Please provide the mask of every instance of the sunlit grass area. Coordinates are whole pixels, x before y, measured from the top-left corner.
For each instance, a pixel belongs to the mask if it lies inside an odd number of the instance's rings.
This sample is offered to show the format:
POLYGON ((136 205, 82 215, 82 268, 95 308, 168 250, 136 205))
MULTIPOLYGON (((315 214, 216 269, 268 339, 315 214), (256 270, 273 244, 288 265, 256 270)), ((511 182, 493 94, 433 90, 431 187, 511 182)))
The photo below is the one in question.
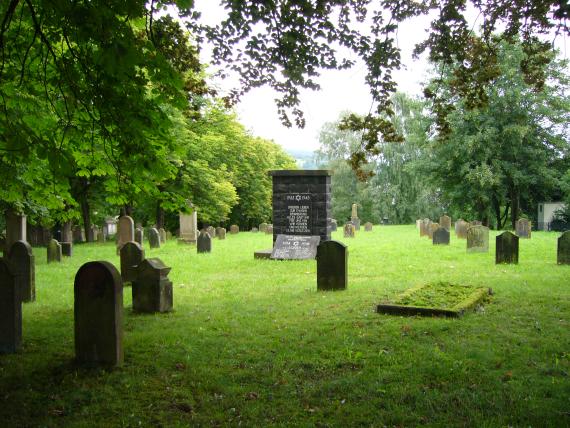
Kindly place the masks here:
POLYGON ((81 368, 74 365, 73 308, 73 279, 80 265, 91 260, 107 260, 119 266, 113 243, 75 245, 73 257, 58 264, 46 264, 46 248, 35 248, 37 302, 24 304, 23 349, 19 354, 0 356, 0 425, 10 427, 41 426, 364 426, 569 426, 570 418, 570 267, 556 265, 556 233, 533 232, 531 240, 520 240, 519 265, 494 265, 494 232, 490 232, 490 253, 467 254, 465 240, 452 239, 450 246, 434 246, 412 226, 375 226, 372 232, 359 231, 355 239, 343 239, 341 229, 332 236, 349 245, 349 284, 346 292, 316 292, 316 261, 255 260, 252 252, 271 247, 271 235, 245 232, 214 241, 212 254, 197 254, 196 247, 182 246, 171 240, 158 250, 145 245, 146 257, 158 257, 172 269, 169 277, 174 285, 174 311, 168 314, 140 315, 132 313, 130 287, 124 288, 124 366, 111 370, 81 368), (375 306, 414 286, 437 281, 492 288, 495 293, 483 309, 456 319, 394 316, 375 314, 375 306))

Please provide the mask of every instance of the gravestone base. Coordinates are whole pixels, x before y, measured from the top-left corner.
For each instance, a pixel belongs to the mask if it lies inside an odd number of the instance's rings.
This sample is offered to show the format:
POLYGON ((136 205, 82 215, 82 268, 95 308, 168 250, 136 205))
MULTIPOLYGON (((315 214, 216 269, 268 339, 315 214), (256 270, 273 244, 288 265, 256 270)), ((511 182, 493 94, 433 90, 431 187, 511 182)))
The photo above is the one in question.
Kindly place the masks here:
POLYGON ((162 313, 172 311, 173 307, 173 295, 172 282, 167 279, 160 279, 159 281, 151 282, 151 283, 140 281, 139 282, 135 281, 132 285, 132 299, 133 311, 139 313, 162 313))
POLYGON ((254 259, 271 259, 272 249, 267 249, 263 250, 259 250, 254 252, 254 259))
POLYGON ((188 239, 184 238, 178 238, 177 240, 178 244, 187 245, 196 245, 197 241, 195 240, 188 239))

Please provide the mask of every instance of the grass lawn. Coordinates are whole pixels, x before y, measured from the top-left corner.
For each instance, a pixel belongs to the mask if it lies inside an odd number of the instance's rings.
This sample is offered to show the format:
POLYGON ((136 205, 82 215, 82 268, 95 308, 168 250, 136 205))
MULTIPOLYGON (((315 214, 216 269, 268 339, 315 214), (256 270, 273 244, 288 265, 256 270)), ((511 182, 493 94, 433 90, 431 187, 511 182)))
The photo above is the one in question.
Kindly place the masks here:
POLYGON ((35 248, 37 301, 23 305, 23 350, 20 354, 0 356, 0 427, 78 426, 126 427, 195 426, 394 426, 559 427, 570 426, 570 266, 556 266, 556 233, 533 232, 531 240, 520 240, 519 265, 494 265, 494 232, 490 232, 490 253, 466 254, 466 240, 457 240, 452 231, 451 246, 434 246, 412 226, 375 226, 372 232, 359 231, 355 239, 343 239, 341 229, 332 236, 349 244, 349 283, 346 292, 316 292, 316 261, 253 260, 253 251, 271 247, 270 235, 246 233, 228 235, 225 241, 214 240, 212 254, 197 254, 195 247, 178 245, 172 240, 158 250, 145 247, 146 257, 160 257, 172 270, 169 277, 174 282, 174 313, 158 315, 136 315, 131 312, 131 288, 124 288, 124 366, 113 370, 79 368, 74 365, 73 308, 73 279, 79 267, 89 260, 107 260, 119 266, 113 243, 75 245, 73 258, 47 266, 45 248, 35 248), (457 319, 390 316, 375 313, 375 307, 411 287, 435 281, 492 288, 495 294, 484 309, 457 319))

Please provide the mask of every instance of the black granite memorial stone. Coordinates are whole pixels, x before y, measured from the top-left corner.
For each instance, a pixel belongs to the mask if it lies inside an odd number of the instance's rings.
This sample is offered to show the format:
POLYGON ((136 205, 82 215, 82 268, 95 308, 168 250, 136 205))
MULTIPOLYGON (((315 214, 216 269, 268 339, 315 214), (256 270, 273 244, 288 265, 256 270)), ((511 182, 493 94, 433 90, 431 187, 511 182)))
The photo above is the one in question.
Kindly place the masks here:
POLYGON ((320 236, 281 235, 278 235, 277 239, 275 242, 271 256, 272 259, 284 260, 287 259, 315 259, 317 252, 317 248, 320 241, 320 236))
POLYGON ((519 250, 519 237, 511 232, 510 231, 506 231, 496 237, 496 264, 506 263, 509 264, 518 264, 519 250))
POLYGON ((275 243, 278 235, 319 236, 321 242, 330 240, 331 226, 330 222, 331 212, 331 173, 327 170, 279 170, 270 172, 273 179, 273 242, 275 243))
POLYGON ((331 240, 321 243, 317 249, 317 290, 324 291, 345 290, 347 287, 347 280, 348 270, 347 266, 348 258, 348 247, 340 242, 331 240))
POLYGON ((201 230, 198 236, 197 241, 197 252, 200 253, 210 253, 212 249, 212 239, 210 235, 207 231, 203 230, 201 230))
POLYGON ((0 258, 0 354, 13 353, 17 352, 21 348, 22 334, 22 311, 20 293, 17 287, 16 278, 8 261, 0 258))

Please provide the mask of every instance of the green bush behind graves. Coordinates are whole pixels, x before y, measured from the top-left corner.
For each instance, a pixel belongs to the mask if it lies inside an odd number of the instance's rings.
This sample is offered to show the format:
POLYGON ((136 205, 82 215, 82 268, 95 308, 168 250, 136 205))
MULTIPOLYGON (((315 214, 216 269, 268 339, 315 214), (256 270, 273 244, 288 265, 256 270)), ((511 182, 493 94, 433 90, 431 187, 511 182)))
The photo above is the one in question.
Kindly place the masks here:
POLYGON ((494 265, 494 248, 488 253, 466 254, 465 241, 452 239, 450 246, 433 246, 430 240, 420 239, 414 226, 387 226, 344 240, 340 229, 332 237, 349 245, 349 283, 346 292, 316 292, 316 262, 254 260, 253 251, 271 246, 270 235, 241 233, 213 243, 212 254, 197 254, 194 246, 178 246, 173 240, 156 249, 145 248, 147 257, 158 257, 173 268, 168 278, 174 282, 174 312, 166 314, 133 315, 129 288, 125 288, 125 364, 117 370, 87 369, 74 365, 73 310, 73 280, 78 268, 88 260, 108 260, 119 266, 113 243, 76 245, 73 257, 56 264, 45 264, 45 248, 35 248, 37 301, 24 305, 23 348, 21 354, 0 356, 0 419, 3 427, 42 426, 90 427, 171 426, 508 426, 569 426, 568 401, 570 394, 570 266, 556 266, 556 233, 535 232, 531 240, 521 242, 519 265, 494 265), (375 306, 419 284, 441 282, 493 288, 495 294, 484 310, 458 319, 389 316, 375 313, 375 306))

